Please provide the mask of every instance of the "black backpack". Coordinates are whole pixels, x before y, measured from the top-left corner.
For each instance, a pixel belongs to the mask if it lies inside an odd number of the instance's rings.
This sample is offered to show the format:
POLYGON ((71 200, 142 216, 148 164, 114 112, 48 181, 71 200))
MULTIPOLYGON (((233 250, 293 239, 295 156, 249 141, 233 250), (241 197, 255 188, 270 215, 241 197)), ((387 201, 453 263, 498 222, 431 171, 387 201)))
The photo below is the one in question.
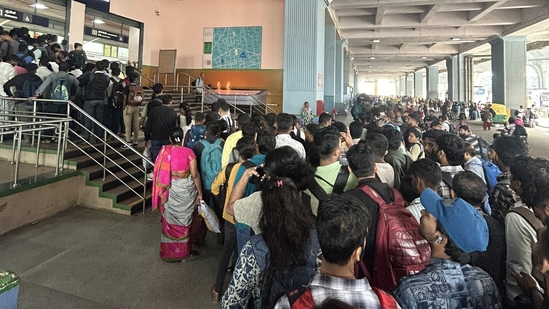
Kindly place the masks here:
POLYGON ((123 86, 124 82, 123 80, 117 81, 112 76, 110 79, 113 84, 111 95, 110 94, 109 100, 113 107, 118 108, 122 108, 123 106, 124 101, 123 86))
POLYGON ((329 195, 322 188, 318 183, 317 180, 318 179, 333 187, 332 194, 341 194, 343 193, 349 177, 350 175, 347 166, 341 166, 338 174, 334 184, 332 184, 320 176, 316 175, 311 176, 307 181, 307 187, 312 194, 318 199, 319 203, 321 203, 327 199, 329 195))

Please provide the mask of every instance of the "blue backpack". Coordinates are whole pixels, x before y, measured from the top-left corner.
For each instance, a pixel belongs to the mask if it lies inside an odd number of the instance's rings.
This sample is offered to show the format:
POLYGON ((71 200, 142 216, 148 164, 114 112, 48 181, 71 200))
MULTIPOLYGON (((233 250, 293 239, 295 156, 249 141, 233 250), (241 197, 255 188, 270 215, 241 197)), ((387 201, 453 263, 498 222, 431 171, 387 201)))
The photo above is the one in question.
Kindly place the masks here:
POLYGON ((206 126, 204 125, 192 125, 189 131, 189 139, 187 143, 187 147, 191 149, 193 149, 200 141, 204 139, 205 135, 206 126))
POLYGON ((213 144, 208 142, 207 140, 203 140, 199 141, 204 145, 204 148, 201 155, 200 162, 202 181, 202 185, 206 190, 210 190, 213 182, 221 170, 222 168, 221 162, 223 150, 221 146, 221 139, 218 138, 213 144))
POLYGON ((491 193, 493 189, 498 183, 497 177, 502 173, 498 166, 493 163, 490 161, 483 159, 481 159, 482 164, 485 174, 486 181, 488 189, 488 194, 492 194, 491 193))
MULTIPOLYGON (((291 268, 282 270, 280 274, 272 277, 273 281, 271 286, 268 300, 271 304, 267 304, 266 308, 272 308, 278 299, 285 294, 300 287, 308 285, 310 281, 315 274, 317 256, 320 251, 320 247, 316 230, 311 230, 310 237, 306 248, 302 263, 291 268)), ((250 242, 259 267, 264 274, 270 263, 270 251, 261 234, 250 237, 250 242)))

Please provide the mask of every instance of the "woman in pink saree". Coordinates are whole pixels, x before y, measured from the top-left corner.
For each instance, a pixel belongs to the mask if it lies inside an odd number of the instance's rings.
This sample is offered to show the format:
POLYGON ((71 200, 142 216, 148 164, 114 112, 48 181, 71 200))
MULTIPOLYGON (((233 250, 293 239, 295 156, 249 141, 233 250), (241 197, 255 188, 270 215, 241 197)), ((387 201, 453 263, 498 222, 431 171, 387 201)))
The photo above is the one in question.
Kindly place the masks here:
POLYGON ((177 126, 170 131, 170 139, 171 145, 164 146, 157 157, 154 168, 152 209, 161 212, 162 231, 160 249, 160 257, 166 261, 184 261, 199 255, 198 251, 191 250, 191 224, 193 213, 202 199, 201 190, 201 182, 195 155, 191 149, 181 146, 183 139, 183 130, 177 126))

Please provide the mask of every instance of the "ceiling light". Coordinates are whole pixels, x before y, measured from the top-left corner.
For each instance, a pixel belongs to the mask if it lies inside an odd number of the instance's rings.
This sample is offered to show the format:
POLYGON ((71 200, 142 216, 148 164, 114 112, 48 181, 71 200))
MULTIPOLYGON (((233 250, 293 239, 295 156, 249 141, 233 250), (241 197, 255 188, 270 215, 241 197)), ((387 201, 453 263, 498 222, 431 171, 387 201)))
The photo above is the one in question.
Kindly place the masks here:
POLYGON ((105 22, 99 19, 94 19, 93 23, 94 22, 96 24, 105 24, 105 22))
POLYGON ((421 59, 427 59, 427 57, 426 56, 422 56, 421 59))
POLYGON ((373 43, 378 43, 381 41, 379 39, 375 39, 374 38, 373 43))
POLYGON ((372 68, 372 65, 370 65, 369 68, 372 68))
POLYGON ((458 37, 455 37, 450 39, 453 41, 459 41, 462 39, 458 37))
POLYGON ((375 60, 375 57, 372 56, 371 58, 370 56, 370 60, 375 60))
POLYGON ((39 3, 36 3, 29 6, 36 8, 37 9, 47 9, 48 7, 44 5, 39 3))

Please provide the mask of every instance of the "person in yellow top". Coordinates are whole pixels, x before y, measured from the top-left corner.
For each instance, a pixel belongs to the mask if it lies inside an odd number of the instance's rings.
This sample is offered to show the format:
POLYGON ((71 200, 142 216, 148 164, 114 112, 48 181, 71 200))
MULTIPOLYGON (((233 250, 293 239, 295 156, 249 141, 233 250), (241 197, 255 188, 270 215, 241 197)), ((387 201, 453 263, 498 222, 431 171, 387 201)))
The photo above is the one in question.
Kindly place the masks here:
POLYGON ((247 114, 241 113, 237 119, 237 131, 229 135, 226 140, 223 148, 222 159, 222 167, 226 167, 230 160, 232 150, 235 148, 238 141, 243 136, 242 129, 246 124, 250 123, 251 117, 247 114))
POLYGON ((225 221, 224 226, 224 242, 215 283, 211 289, 212 298, 215 303, 219 302, 220 294, 222 291, 227 271, 232 253, 236 251, 237 245, 237 239, 234 215, 227 213, 227 209, 228 197, 230 196, 237 178, 237 174, 241 165, 253 156, 255 147, 255 140, 250 137, 240 139, 236 145, 239 154, 239 162, 234 164, 228 164, 224 166, 212 184, 211 190, 213 195, 220 196, 221 190, 221 186, 225 185, 225 194, 217 204, 223 204, 222 217, 225 221))

